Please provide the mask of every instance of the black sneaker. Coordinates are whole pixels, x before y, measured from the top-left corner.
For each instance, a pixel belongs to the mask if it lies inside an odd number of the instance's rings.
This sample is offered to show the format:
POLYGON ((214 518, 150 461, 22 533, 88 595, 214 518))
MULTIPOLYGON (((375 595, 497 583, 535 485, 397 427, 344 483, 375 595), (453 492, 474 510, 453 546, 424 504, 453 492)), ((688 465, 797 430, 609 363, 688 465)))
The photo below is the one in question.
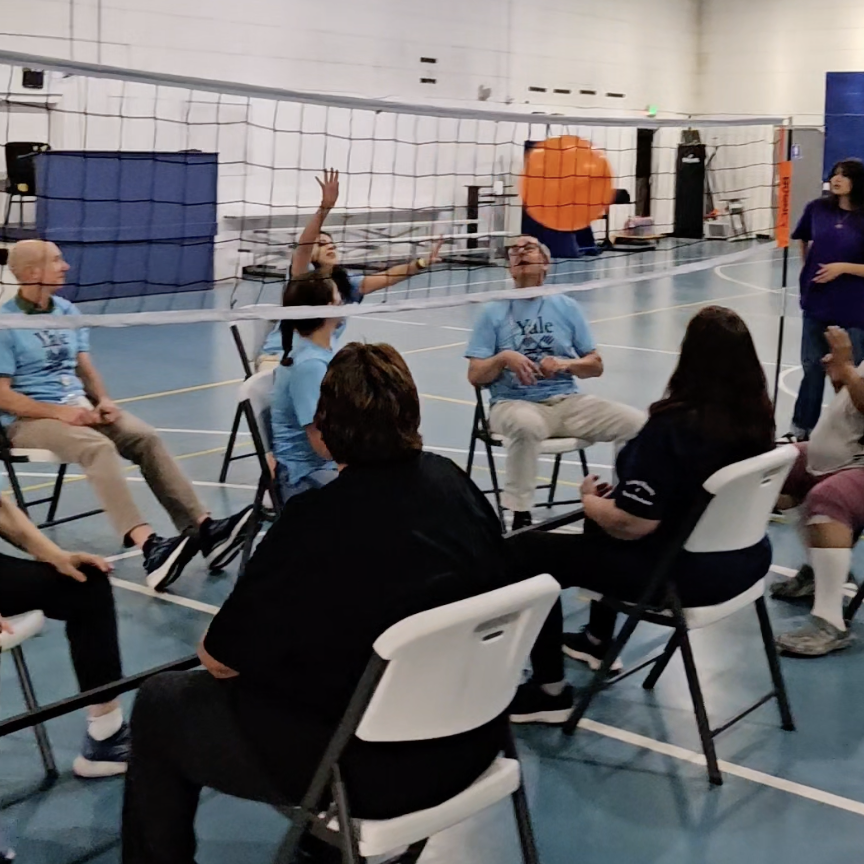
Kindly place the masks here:
POLYGON ((533 678, 519 686, 508 710, 510 721, 517 724, 540 723, 552 725, 560 725, 566 722, 572 712, 574 705, 574 694, 573 687, 567 684, 559 695, 553 696, 545 692, 533 678))
POLYGON ((532 517, 530 511, 515 511, 514 513, 511 530, 516 531, 532 525, 532 517))
POLYGON ((144 544, 144 566, 147 574, 146 583, 149 587, 158 592, 165 591, 181 574, 185 567, 198 551, 198 545, 194 538, 186 534, 171 538, 162 538, 153 533, 144 544))
POLYGON ((73 771, 76 776, 87 779, 114 776, 126 773, 131 750, 131 739, 128 725, 124 722, 116 733, 105 740, 99 741, 86 734, 80 755, 73 761, 73 771))
MULTIPOLYGON (((587 664, 591 670, 595 671, 599 669, 605 656, 609 643, 594 644, 587 635, 587 628, 583 628, 579 633, 562 633, 562 650, 565 655, 571 658, 587 664)), ((610 670, 610 674, 616 674, 624 668, 620 658, 616 658, 610 670)))
POLYGON ((254 508, 250 505, 235 515, 221 520, 208 519, 200 526, 199 535, 200 549, 211 571, 217 571, 222 569, 239 554, 246 538, 246 529, 249 525, 254 508))

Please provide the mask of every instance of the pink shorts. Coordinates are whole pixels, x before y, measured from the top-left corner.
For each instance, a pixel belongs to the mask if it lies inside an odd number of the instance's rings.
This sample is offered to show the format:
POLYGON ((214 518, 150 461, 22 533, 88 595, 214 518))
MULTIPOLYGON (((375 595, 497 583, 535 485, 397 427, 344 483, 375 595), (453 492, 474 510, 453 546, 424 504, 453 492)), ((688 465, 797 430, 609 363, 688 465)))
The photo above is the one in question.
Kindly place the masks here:
POLYGON ((815 476, 807 472, 807 443, 798 443, 799 455, 792 469, 782 491, 803 503, 805 517, 822 516, 846 526, 857 536, 864 530, 864 467, 843 469, 831 474, 815 476))

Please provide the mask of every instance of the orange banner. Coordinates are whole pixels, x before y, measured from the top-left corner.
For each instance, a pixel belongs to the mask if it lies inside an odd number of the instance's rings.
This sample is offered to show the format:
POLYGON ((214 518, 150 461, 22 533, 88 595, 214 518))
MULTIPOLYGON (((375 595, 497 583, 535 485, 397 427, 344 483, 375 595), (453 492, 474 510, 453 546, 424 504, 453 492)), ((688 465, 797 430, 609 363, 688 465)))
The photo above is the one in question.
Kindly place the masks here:
POLYGON ((791 193, 792 161, 779 162, 778 169, 779 182, 778 187, 778 210, 776 228, 776 239, 778 248, 788 248, 790 239, 790 215, 791 193))

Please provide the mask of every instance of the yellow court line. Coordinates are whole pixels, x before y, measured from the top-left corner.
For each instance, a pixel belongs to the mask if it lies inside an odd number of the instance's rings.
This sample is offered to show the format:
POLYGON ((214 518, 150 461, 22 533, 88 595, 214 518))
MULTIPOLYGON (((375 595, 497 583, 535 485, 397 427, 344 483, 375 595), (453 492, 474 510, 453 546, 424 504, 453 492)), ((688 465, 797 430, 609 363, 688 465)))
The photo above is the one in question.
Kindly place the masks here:
POLYGON ((243 379, 240 378, 236 379, 230 379, 222 381, 191 386, 177 389, 146 394, 131 397, 127 397, 114 400, 117 404, 123 404, 168 396, 198 391, 222 386, 242 383, 243 379))
MULTIPOLYGON (((224 453, 227 447, 218 447, 179 455, 171 457, 176 461, 179 461, 196 457, 218 453, 224 453)), ((22 493, 31 492, 49 488, 53 488, 55 481, 43 483, 22 487, 22 493)), ((68 478, 64 478, 64 486, 69 483, 80 482, 87 479, 84 475, 68 478)), ((246 447, 251 446, 251 442, 235 442, 235 449, 242 447, 246 447)), ((129 472, 135 470, 138 466, 134 465, 124 466, 124 471, 129 472)))

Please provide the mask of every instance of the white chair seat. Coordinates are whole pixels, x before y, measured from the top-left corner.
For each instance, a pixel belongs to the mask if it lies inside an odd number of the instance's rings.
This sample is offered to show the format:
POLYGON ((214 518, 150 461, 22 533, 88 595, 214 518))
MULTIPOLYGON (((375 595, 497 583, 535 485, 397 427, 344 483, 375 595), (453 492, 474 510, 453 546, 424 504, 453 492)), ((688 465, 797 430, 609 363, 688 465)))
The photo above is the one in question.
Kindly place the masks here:
POLYGON ((12 448, 10 452, 13 457, 26 458, 29 462, 62 464, 62 460, 56 454, 49 450, 36 448, 12 448))
MULTIPOLYGON (((544 439, 540 444, 540 454, 555 455, 568 453, 577 451, 582 449, 586 449, 590 446, 590 442, 575 438, 569 437, 544 439)), ((491 437, 498 445, 508 448, 511 440, 494 433, 491 437)))
MULTIPOLYGON (((384 854, 432 836, 464 821, 468 816, 478 813, 513 794, 520 785, 520 769, 517 760, 499 757, 485 773, 467 789, 436 807, 411 813, 390 820, 355 820, 361 857, 369 857, 384 854)), ((329 827, 336 828, 335 823, 329 827)))
POLYGON ((4 632, 0 633, 0 651, 7 651, 17 647, 26 640, 38 634, 44 626, 45 616, 41 610, 34 610, 20 615, 9 617, 5 619, 11 626, 14 631, 13 633, 4 632))
MULTIPOLYGON (((682 610, 689 630, 700 629, 711 625, 753 604, 765 591, 765 582, 764 577, 741 594, 719 604, 709 606, 689 607, 682 610)), ((602 599, 602 594, 586 590, 579 590, 579 598, 588 601, 598 601, 602 599)), ((662 610, 659 614, 671 617, 671 610, 662 610)))
POLYGON ((684 608, 683 612, 689 630, 700 629, 715 623, 753 604, 765 591, 765 582, 764 577, 741 594, 725 602, 710 606, 684 608))

